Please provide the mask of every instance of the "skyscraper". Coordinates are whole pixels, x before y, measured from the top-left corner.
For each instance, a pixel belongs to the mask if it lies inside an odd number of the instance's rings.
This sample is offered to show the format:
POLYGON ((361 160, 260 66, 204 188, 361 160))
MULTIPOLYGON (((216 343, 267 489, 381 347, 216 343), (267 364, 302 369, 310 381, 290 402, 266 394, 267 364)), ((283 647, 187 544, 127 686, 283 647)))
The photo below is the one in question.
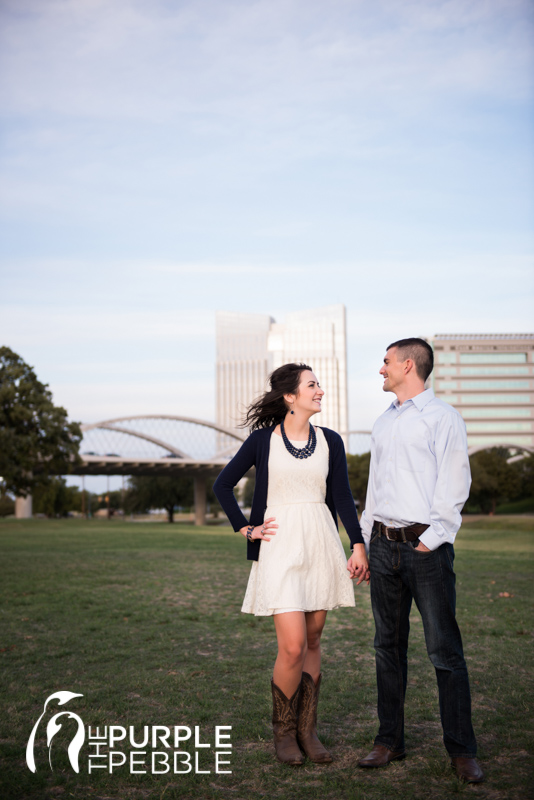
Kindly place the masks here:
MULTIPOLYGON (((270 327, 274 321, 269 315, 226 312, 217 312, 216 319, 216 420, 218 424, 231 429, 236 428, 241 421, 246 408, 264 389, 269 370, 268 339, 270 327)), ((232 440, 228 437, 220 435, 218 445, 220 450, 232 445, 232 440)))
POLYGON ((534 445, 534 334, 437 334, 432 340, 435 356, 435 369, 433 375, 433 384, 436 395, 455 406, 465 419, 469 446, 534 445))
POLYGON ((270 372, 286 362, 302 362, 310 365, 314 370, 325 392, 319 423, 344 434, 348 429, 347 369, 345 308, 342 304, 288 314, 284 323, 277 323, 269 315, 219 312, 216 319, 217 353, 217 423, 233 429, 240 421, 247 406, 267 388, 267 379, 270 372))

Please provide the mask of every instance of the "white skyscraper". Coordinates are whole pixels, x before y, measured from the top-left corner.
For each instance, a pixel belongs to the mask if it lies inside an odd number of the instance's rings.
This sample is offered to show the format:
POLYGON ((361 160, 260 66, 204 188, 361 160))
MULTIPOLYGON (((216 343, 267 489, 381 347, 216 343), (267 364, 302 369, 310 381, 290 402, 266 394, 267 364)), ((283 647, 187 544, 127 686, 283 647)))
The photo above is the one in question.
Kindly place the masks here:
POLYGON ((270 327, 274 321, 269 315, 225 312, 216 312, 216 353, 217 395, 216 422, 228 428, 235 428, 241 422, 244 412, 253 399, 263 392, 269 371, 268 339, 270 327))
POLYGON ((236 427, 248 405, 267 388, 267 377, 272 370, 287 362, 301 362, 311 365, 325 392, 319 424, 342 433, 348 431, 348 410, 345 306, 338 305, 291 313, 281 325, 267 315, 219 312, 216 319, 217 343, 217 423, 230 428, 236 427))

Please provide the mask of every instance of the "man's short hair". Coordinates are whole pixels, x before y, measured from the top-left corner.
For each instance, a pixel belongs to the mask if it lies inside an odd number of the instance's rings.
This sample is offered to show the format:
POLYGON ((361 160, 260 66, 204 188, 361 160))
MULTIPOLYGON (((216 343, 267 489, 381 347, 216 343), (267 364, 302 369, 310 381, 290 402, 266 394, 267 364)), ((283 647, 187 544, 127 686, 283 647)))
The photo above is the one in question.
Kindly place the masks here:
POLYGON ((430 345, 423 339, 414 337, 399 340, 391 344, 387 348, 388 351, 393 348, 397 348, 397 361, 404 361, 410 358, 414 363, 418 377, 425 382, 433 370, 434 362, 433 350, 430 345))

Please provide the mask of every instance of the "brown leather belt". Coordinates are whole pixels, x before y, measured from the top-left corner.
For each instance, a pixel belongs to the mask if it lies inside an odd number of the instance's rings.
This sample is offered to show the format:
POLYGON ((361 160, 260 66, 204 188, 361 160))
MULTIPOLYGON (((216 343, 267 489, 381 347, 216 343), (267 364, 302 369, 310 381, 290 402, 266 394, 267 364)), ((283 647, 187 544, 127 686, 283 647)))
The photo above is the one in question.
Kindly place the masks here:
POLYGON ((420 523, 415 523, 409 526, 398 528, 391 528, 376 520, 373 520, 373 532, 383 533, 389 541, 403 542, 414 541, 419 538, 422 533, 428 529, 429 525, 420 523))

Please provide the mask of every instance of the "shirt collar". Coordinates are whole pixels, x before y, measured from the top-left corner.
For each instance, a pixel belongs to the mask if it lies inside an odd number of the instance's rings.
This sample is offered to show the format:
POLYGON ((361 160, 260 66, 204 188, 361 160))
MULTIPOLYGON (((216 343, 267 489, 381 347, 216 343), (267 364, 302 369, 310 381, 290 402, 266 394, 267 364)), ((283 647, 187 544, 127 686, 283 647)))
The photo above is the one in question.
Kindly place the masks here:
POLYGON ((407 400, 401 406, 397 398, 391 404, 389 408, 394 408, 398 411, 411 402, 420 412, 435 396, 433 391, 430 387, 414 397, 407 400))

